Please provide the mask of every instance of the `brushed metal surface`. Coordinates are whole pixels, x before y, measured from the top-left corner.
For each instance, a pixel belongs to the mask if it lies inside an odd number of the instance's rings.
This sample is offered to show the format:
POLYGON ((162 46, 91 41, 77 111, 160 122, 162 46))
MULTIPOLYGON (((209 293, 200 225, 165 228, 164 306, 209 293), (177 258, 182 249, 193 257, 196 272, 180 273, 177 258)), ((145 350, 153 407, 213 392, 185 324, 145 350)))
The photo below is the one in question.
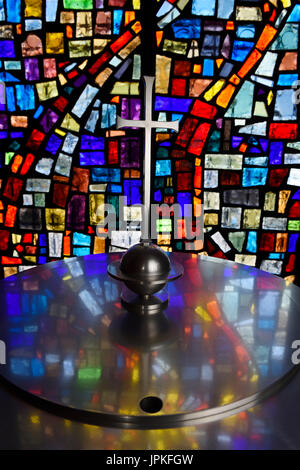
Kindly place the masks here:
POLYGON ((76 418, 89 422, 114 426, 160 428, 188 425, 191 418, 195 423, 220 420, 228 414, 239 413, 277 391, 296 370, 291 361, 291 343, 300 338, 299 303, 299 288, 287 284, 280 278, 247 266, 221 260, 185 254, 171 254, 173 260, 184 265, 184 277, 168 285, 169 305, 165 313, 174 330, 172 339, 154 350, 141 350, 116 343, 111 331, 113 323, 124 315, 120 302, 122 284, 110 278, 106 272, 107 264, 120 256, 103 254, 63 260, 28 270, 0 282, 1 312, 0 336, 7 344, 7 364, 0 367, 0 373, 5 379, 54 412, 56 407, 65 417, 76 418), (150 414, 140 409, 140 401, 147 396, 159 397, 164 405, 158 413, 150 414))

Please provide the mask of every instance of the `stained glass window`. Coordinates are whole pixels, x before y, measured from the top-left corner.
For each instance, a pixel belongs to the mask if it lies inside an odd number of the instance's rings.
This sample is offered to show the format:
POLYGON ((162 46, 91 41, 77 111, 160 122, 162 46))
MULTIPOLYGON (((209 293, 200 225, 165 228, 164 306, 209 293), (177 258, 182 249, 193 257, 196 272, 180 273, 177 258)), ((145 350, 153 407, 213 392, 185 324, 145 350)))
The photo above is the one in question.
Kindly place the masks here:
POLYGON ((0 159, 1 169, 0 220, 0 249, 1 275, 6 276, 39 264, 67 257, 119 250, 138 240, 141 211, 119 207, 120 196, 126 196, 129 206, 142 201, 143 153, 143 131, 139 129, 116 130, 116 118, 141 119, 144 114, 141 78, 151 57, 155 54, 156 76, 153 116, 163 124, 154 134, 152 201, 161 204, 192 204, 193 216, 203 204, 205 232, 204 247, 200 240, 174 239, 174 225, 184 223, 171 216, 158 224, 157 244, 168 250, 202 253, 251 265, 282 276, 293 275, 300 224, 300 140, 298 128, 298 44, 300 3, 290 0, 151 0, 154 21, 145 14, 146 0, 0 0, 0 159), (121 210, 128 226, 112 232, 109 240, 98 235, 105 215, 102 209, 104 203, 110 203, 117 212, 121 210), (178 119, 180 123, 179 134, 164 129, 163 122, 178 119), (148 51, 149 39, 142 33, 150 28, 153 34, 152 54, 148 51), (129 222, 135 222, 138 230, 128 230, 129 222))

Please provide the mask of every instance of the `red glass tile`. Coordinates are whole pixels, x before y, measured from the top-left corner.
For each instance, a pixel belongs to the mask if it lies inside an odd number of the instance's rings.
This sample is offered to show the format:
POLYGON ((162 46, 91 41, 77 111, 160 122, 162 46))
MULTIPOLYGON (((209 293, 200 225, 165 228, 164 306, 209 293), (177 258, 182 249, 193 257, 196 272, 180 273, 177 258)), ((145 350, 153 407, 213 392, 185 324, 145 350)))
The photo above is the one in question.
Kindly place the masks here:
POLYGON ((20 175, 25 175, 28 171, 35 158, 36 157, 32 154, 30 152, 26 157, 20 172, 20 175))
POLYGON ((298 125, 295 123, 271 123, 270 125, 269 134, 269 138, 274 139, 284 139, 295 140, 297 137, 297 133, 298 125))
POLYGON ((192 175, 191 173, 178 173, 177 182, 177 189, 178 191, 189 190, 191 189, 192 175))
POLYGON ((127 31, 115 41, 111 44, 111 50, 115 53, 117 52, 127 44, 133 37, 133 35, 128 31, 127 31))
POLYGON ((172 80, 172 92, 171 90, 172 95, 177 96, 185 96, 186 92, 186 80, 181 78, 176 78, 172 80))
POLYGON ((188 145, 190 139, 193 134, 196 127, 198 123, 198 120, 191 118, 187 118, 184 123, 183 127, 182 127, 176 140, 176 144, 185 147, 188 145))
POLYGON ((200 155, 204 146, 209 132, 211 127, 211 123, 203 123, 198 126, 198 127, 193 136, 190 144, 188 150, 188 152, 192 153, 198 156, 200 155))
POLYGON ((289 260, 286 267, 286 272, 290 273, 291 272, 294 270, 295 264, 295 255, 293 254, 291 254, 289 258, 289 260))
POLYGON ((108 144, 108 163, 111 164, 117 164, 119 160, 118 153, 118 141, 116 140, 110 140, 108 144))
POLYGON ((61 96, 52 104, 61 111, 65 111, 64 110, 68 103, 68 100, 65 98, 61 96))
POLYGON ((262 233, 260 244, 260 250, 263 251, 268 251, 272 252, 274 250, 275 238, 275 234, 273 233, 262 233))
POLYGON ((45 134, 41 132, 36 129, 34 129, 31 134, 26 144, 27 147, 32 149, 33 150, 37 150, 41 144, 41 143, 45 137, 45 134))
POLYGON ((7 181, 6 186, 3 193, 4 196, 13 201, 17 201, 18 198, 22 187, 23 185, 23 181, 17 178, 13 177, 9 177, 7 181))
POLYGON ((288 168, 284 169, 274 169, 270 170, 269 185, 273 187, 280 187, 286 177, 288 176, 289 170, 288 168))
POLYGON ((201 118, 212 119, 213 119, 216 114, 217 110, 215 107, 207 103, 203 102, 200 100, 196 100, 193 106, 191 113, 193 115, 201 118))
POLYGON ((226 186, 230 185, 232 186, 241 184, 240 183, 240 174, 236 172, 230 171, 222 171, 220 180, 221 184, 222 185, 226 186))
POLYGON ((108 51, 107 51, 103 53, 90 68, 89 71, 91 74, 95 74, 103 64, 107 61, 112 58, 112 54, 108 51))
POLYGON ((289 213, 289 217, 294 218, 300 218, 300 201, 296 201, 292 206, 290 209, 289 213))
POLYGON ((54 183, 53 196, 53 203, 62 208, 66 207, 66 203, 69 191, 69 185, 57 183, 54 183))
POLYGON ((9 237, 9 232, 5 230, 0 230, 0 250, 6 250, 8 249, 9 237))

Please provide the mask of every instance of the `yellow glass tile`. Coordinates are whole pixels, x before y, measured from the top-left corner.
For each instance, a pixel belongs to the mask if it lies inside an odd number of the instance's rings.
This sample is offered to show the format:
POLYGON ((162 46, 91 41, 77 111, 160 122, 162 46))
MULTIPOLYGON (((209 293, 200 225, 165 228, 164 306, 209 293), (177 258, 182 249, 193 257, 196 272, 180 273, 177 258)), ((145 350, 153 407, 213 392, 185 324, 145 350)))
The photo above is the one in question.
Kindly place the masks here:
POLYGON ((204 216, 204 225, 206 226, 217 225, 218 223, 218 214, 216 213, 205 213, 204 216))
POLYGON ((178 54, 182 54, 186 55, 186 53, 188 45, 186 42, 169 40, 170 39, 165 39, 163 45, 163 51, 178 54))
POLYGON ((105 196, 102 194, 95 194, 95 193, 89 195, 89 208, 90 224, 92 225, 96 225, 104 220, 104 208, 105 196))
POLYGON ((267 97, 267 102, 269 106, 271 105, 274 95, 272 90, 271 89, 267 97))
POLYGON ((132 0, 133 9, 135 10, 139 10, 140 8, 140 0, 132 0))
POLYGON ((76 21, 75 20, 74 12, 68 11, 62 11, 60 14, 60 23, 63 24, 72 24, 76 21))
POLYGON ((55 80, 51 81, 38 83, 37 82, 36 87, 39 98, 40 101, 44 101, 55 97, 58 96, 58 92, 57 85, 55 80))
POLYGON ((204 95, 205 100, 208 101, 212 100, 215 95, 222 89, 225 83, 225 81, 224 79, 220 79, 207 91, 206 92, 204 95))
POLYGON ((18 271, 17 267, 5 267, 3 268, 4 274, 4 278, 6 278, 12 275, 14 275, 18 273, 18 271))
POLYGON ((50 231, 64 231, 65 229, 65 211, 64 209, 52 208, 46 208, 45 211, 46 225, 46 229, 50 231))
POLYGON ((261 210, 259 209, 245 209, 243 219, 243 228, 248 229, 258 229, 260 224, 261 214, 261 210))
POLYGON ((13 244, 17 244, 21 243, 22 236, 17 234, 12 234, 12 242, 13 244))
POLYGON ((61 125, 62 128, 72 131, 79 132, 80 128, 80 126, 75 120, 68 112, 65 116, 61 125))
POLYGON ((46 52, 49 54, 63 54, 64 52, 64 34, 60 32, 56 32, 58 33, 46 33, 46 52))
POLYGON ((34 17, 41 18, 42 16, 42 0, 25 0, 25 17, 34 17))
POLYGON ((172 59, 164 56, 157 55, 156 58, 156 74, 155 89, 156 93, 166 94, 168 93, 169 85, 170 74, 172 59))
POLYGON ((112 90, 111 89, 111 94, 118 95, 139 95, 139 83, 137 82, 115 82, 115 83, 112 90))
POLYGON ((109 44, 110 40, 108 39, 94 39, 93 42, 93 52, 94 54, 98 54, 109 44))
POLYGON ((66 132, 63 131, 59 129, 56 129, 55 132, 57 134, 64 137, 65 135, 66 137, 66 132))
POLYGON ((275 210, 276 198, 276 194, 272 192, 268 192, 265 194, 264 209, 266 211, 273 211, 275 210))

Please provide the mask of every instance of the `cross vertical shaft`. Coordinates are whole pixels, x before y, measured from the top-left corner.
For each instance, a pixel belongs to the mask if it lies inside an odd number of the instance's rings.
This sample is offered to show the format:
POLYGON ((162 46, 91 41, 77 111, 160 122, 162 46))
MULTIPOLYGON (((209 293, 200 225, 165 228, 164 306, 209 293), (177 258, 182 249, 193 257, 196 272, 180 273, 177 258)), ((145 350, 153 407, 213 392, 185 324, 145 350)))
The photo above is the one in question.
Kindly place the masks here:
POLYGON ((145 130, 144 147, 144 171, 143 190, 144 218, 145 216, 144 224, 145 230, 144 239, 149 239, 150 235, 151 219, 150 221, 151 212, 150 208, 151 202, 151 173, 152 167, 151 163, 152 149, 152 129, 162 128, 173 130, 178 133, 179 127, 179 121, 152 121, 153 97, 153 87, 155 79, 154 77, 144 76, 145 90, 144 96, 145 112, 145 120, 127 120, 117 116, 117 129, 128 127, 142 128, 145 130))

